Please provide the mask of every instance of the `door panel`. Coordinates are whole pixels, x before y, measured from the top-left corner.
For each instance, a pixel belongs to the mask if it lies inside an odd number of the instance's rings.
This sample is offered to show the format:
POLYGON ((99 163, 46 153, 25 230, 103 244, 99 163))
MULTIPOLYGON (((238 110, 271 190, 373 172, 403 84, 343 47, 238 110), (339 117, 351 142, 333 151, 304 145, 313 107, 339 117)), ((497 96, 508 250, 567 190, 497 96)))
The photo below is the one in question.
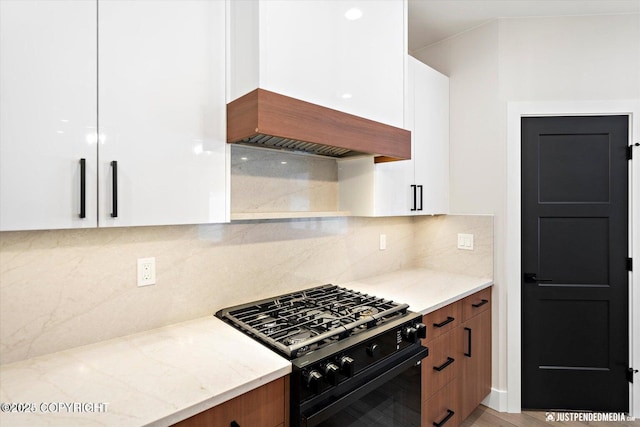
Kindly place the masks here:
POLYGON ((552 277, 555 284, 607 285, 609 273, 609 252, 608 247, 610 223, 608 218, 539 218, 539 248, 544 250, 539 252, 539 277, 552 277))
POLYGON ((540 348, 539 359, 539 367, 546 370, 563 368, 572 369, 606 369, 609 364, 608 328, 606 323, 599 320, 609 318, 609 305, 607 301, 597 300, 578 300, 564 299, 550 300, 541 300, 540 307, 545 314, 541 319, 540 328, 544 333, 543 339, 549 344, 540 348), (594 347, 592 342, 605 343, 594 347))
POLYGON ((628 162, 626 158, 626 147, 628 143, 628 116, 600 116, 596 117, 534 117, 522 119, 522 345, 522 407, 533 409, 582 409, 598 411, 628 411, 628 385, 625 374, 628 363, 628 273, 625 268, 628 249, 628 162))
POLYGON ((609 201, 610 178, 609 174, 610 162, 610 147, 609 134, 573 134, 571 135, 539 135, 539 197, 540 203, 589 203, 600 202, 605 203, 609 201))

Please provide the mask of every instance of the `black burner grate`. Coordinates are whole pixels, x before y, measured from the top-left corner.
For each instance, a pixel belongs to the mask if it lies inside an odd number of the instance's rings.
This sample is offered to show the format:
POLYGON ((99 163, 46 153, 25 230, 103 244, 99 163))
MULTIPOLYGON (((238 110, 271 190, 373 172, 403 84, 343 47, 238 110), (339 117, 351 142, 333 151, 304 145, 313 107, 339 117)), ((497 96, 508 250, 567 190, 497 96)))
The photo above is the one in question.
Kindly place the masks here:
POLYGON ((268 345, 275 348, 287 356, 293 358, 346 337, 376 326, 389 319, 406 313, 408 305, 354 291, 334 285, 325 285, 269 299, 223 310, 217 314, 226 319, 268 345))

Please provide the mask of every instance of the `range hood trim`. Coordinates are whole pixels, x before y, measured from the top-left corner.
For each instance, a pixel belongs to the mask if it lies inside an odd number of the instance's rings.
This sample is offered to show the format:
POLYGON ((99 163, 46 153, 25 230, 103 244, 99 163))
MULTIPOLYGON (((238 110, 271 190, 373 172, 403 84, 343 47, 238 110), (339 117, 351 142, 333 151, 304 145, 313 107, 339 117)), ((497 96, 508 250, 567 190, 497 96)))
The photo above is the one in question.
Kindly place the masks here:
MULTIPOLYGON (((306 147, 303 151, 322 155, 323 151, 340 152, 340 155, 327 155, 331 157, 346 157, 352 155, 371 154, 401 160, 411 158, 411 135, 410 131, 342 112, 262 89, 257 89, 227 104, 227 142, 249 145, 257 145, 251 139, 257 137, 266 136, 293 141, 293 148, 297 145, 306 147), (325 150, 326 146, 340 150, 325 150)), ((283 149, 282 147, 265 145, 265 147, 283 149)))

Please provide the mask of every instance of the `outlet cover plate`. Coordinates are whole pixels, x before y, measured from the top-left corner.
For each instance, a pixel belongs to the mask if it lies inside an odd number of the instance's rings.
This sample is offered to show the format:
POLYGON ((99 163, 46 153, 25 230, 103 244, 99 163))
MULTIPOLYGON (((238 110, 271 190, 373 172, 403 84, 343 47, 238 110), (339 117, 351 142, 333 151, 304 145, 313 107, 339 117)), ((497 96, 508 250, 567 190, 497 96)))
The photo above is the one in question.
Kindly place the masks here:
POLYGON ((379 239, 379 248, 382 252, 382 250, 386 250, 387 246, 387 238, 386 234, 380 234, 379 239))
POLYGON ((149 257, 147 258, 139 258, 137 261, 137 283, 138 287, 147 286, 156 284, 156 278, 155 257, 149 257))
POLYGON ((473 250, 474 248, 474 235, 472 234, 458 234, 457 237, 458 239, 457 248, 463 250, 473 250))

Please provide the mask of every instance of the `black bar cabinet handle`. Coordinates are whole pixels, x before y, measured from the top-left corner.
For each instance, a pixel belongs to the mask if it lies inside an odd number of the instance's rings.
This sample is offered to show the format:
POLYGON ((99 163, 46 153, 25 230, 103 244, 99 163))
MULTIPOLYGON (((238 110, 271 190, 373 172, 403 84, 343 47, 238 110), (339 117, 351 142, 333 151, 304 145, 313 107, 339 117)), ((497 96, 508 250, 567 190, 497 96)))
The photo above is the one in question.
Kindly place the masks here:
POLYGON ((465 327, 464 330, 468 332, 467 344, 468 346, 468 352, 465 352, 464 355, 468 357, 471 357, 472 341, 472 332, 471 328, 465 327))
POLYGON ((234 419, 232 422, 231 420, 230 427, 240 427, 240 426, 234 419))
POLYGON ((449 409, 447 409, 447 415, 439 422, 433 422, 433 425, 436 427, 441 427, 445 425, 453 416, 455 413, 455 412, 449 409))
POLYGON ((413 191, 413 204, 411 210, 412 211, 416 211, 417 209, 417 186, 415 185, 411 185, 411 187, 413 191))
POLYGON ((118 196, 117 173, 117 161, 111 161, 112 173, 112 208, 111 217, 115 219, 118 215, 118 196))
POLYGON ((439 372, 443 370, 448 366, 452 364, 455 360, 454 358, 448 357, 447 356, 447 361, 441 365, 439 366, 434 366, 433 369, 439 372))
POLYGON ((524 273, 524 279, 525 283, 531 283, 546 282, 550 282, 553 280, 551 279, 547 279, 539 278, 537 277, 537 273, 524 273))
POLYGON ((455 319, 454 317, 448 316, 446 320, 440 323, 434 323, 433 326, 439 328, 444 326, 454 321, 455 319))
POLYGON ((472 304, 472 307, 477 308, 478 308, 488 303, 489 301, 485 299, 482 299, 481 302, 472 304))
POLYGON ((81 157, 80 162, 80 209, 79 218, 86 218, 86 159, 81 157))
POLYGON ((423 210, 423 185, 417 185, 417 187, 420 191, 420 195, 419 199, 420 203, 420 207, 416 210, 421 211, 423 210))

